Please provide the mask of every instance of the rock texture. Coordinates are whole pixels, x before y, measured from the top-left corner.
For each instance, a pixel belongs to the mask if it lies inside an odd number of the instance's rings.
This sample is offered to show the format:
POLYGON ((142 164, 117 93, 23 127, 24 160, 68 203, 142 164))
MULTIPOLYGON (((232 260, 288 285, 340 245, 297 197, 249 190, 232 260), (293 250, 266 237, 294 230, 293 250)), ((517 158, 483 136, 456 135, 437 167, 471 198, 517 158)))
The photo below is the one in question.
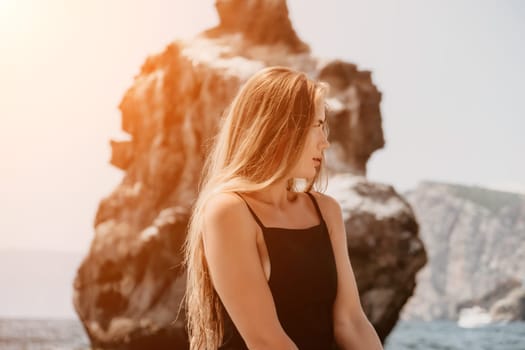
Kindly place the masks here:
POLYGON ((385 142, 382 134, 380 105, 381 95, 371 81, 371 71, 361 71, 353 64, 335 60, 320 68, 318 79, 330 83, 330 97, 327 101, 330 108, 329 120, 330 134, 330 139, 334 141, 327 155, 327 159, 333 173, 349 173, 366 176, 366 164, 370 156, 374 151, 383 147, 385 142))
POLYGON ((262 67, 282 64, 305 72, 310 76, 328 81, 331 85, 329 123, 333 131, 331 138, 332 149, 328 154, 332 174, 342 173, 362 175, 354 185, 343 179, 339 199, 351 198, 344 208, 350 215, 346 220, 351 257, 365 308, 382 339, 390 332, 404 303, 413 292, 415 272, 425 263, 425 253, 417 236, 417 226, 410 208, 391 187, 367 182, 365 178, 367 160, 373 152, 384 145, 379 105, 381 96, 372 82, 370 72, 360 70, 353 64, 337 61, 323 61, 312 56, 307 46, 299 39, 291 26, 285 1, 216 1, 221 23, 190 41, 175 41, 162 52, 147 59, 121 103, 122 128, 131 137, 127 140, 112 140, 112 164, 125 172, 122 182, 110 195, 101 201, 94 223, 95 234, 89 253, 79 268, 74 284, 74 305, 92 343, 97 348, 126 349, 187 349, 183 312, 177 319, 185 281, 184 272, 181 268, 181 248, 202 165, 210 140, 216 132, 221 115, 243 82, 262 67))
POLYGON ((493 321, 498 322, 525 321, 525 288, 519 287, 510 292, 505 298, 499 300, 493 304, 490 310, 490 314, 493 321))
MULTIPOLYGON (((421 237, 427 248, 429 263, 418 273, 416 291, 405 307, 401 316, 405 319, 457 319, 459 309, 478 305, 487 311, 493 307, 494 314, 503 314, 504 306, 515 302, 498 303, 511 294, 510 299, 517 300, 511 295, 513 290, 520 290, 525 272, 525 196, 517 194, 465 186, 428 182, 423 183, 414 190, 406 194, 407 200, 413 207, 421 227, 421 237)), ((512 319, 503 315, 500 319, 512 319)))
POLYGON ((414 218, 414 214, 410 206, 390 185, 369 182, 365 177, 348 174, 339 174, 330 178, 330 182, 326 193, 334 197, 341 204, 347 235, 350 258, 358 286, 362 305, 368 317, 383 339, 398 321, 400 310, 415 288, 415 275, 426 262, 426 254, 422 243, 418 237, 418 225, 414 218))
POLYGON ((285 1, 257 1, 235 0, 218 0, 215 4, 219 16, 220 22, 218 26, 203 32, 207 37, 216 38, 231 34, 242 34, 246 46, 254 46, 258 45, 275 46, 281 45, 285 46, 287 51, 294 53, 309 52, 309 46, 300 40, 293 28, 289 19, 287 6, 285 1))

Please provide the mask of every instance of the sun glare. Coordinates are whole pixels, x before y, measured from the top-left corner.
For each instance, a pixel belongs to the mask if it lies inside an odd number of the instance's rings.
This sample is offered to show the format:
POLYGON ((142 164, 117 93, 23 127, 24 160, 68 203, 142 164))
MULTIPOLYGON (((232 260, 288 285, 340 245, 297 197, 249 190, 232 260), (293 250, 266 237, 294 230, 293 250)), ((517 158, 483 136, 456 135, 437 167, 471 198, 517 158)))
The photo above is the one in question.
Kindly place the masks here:
POLYGON ((1 28, 9 26, 10 23, 13 22, 13 18, 16 13, 17 1, 15 0, 0 0, 0 24, 1 28))
POLYGON ((31 25, 34 19, 34 11, 37 6, 32 6, 32 0, 0 0, 0 33, 3 35, 7 34, 11 35, 23 32, 31 27, 31 25))

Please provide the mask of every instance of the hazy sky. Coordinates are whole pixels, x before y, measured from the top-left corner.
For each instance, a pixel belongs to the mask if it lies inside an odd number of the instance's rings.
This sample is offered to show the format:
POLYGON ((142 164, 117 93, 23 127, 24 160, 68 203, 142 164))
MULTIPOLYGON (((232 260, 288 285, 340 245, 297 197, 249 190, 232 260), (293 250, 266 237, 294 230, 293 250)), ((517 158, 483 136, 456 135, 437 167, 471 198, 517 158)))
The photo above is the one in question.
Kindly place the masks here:
MULTIPOLYGON (((109 165, 110 152, 109 139, 121 137, 118 104, 148 55, 157 53, 175 38, 189 37, 218 23, 212 1, 113 0, 109 1, 1 0, 0 5, 0 189, 0 248, 17 248, 86 251, 93 234, 92 222, 100 199, 109 194, 124 174, 109 165)), ((369 179, 393 184, 399 190, 409 189, 425 179, 520 190, 525 190, 525 108, 523 102, 525 75, 525 1, 513 1, 315 1, 293 0, 288 2, 292 21, 300 37, 309 44, 316 55, 327 58, 341 58, 373 72, 373 79, 384 96, 381 106, 386 147, 373 155, 369 163, 369 179)))

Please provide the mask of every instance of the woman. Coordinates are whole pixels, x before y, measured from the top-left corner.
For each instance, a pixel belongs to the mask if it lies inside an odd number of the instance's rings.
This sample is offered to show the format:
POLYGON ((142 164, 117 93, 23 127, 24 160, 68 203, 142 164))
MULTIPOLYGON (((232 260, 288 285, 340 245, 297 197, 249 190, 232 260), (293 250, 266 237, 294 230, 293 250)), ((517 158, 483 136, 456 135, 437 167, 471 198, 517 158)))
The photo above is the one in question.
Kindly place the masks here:
POLYGON ((347 250, 346 235, 340 206, 333 198, 311 190, 319 181, 323 160, 323 152, 328 146, 324 105, 325 85, 308 79, 305 74, 282 67, 273 67, 262 70, 249 79, 236 96, 224 120, 205 165, 200 194, 195 205, 188 232, 185 260, 188 274, 186 303, 190 349, 269 349, 273 350, 312 349, 382 349, 381 343, 362 310, 347 250))

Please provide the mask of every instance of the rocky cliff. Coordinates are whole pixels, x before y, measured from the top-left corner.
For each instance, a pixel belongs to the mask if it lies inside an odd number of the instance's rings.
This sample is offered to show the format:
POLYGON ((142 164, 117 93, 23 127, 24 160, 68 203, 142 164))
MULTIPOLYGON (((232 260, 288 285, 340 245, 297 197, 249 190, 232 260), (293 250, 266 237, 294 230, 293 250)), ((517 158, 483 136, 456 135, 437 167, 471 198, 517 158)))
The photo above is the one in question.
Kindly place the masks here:
POLYGON ((414 209, 420 225, 421 237, 427 250, 429 263, 418 273, 416 291, 403 310, 403 318, 428 320, 435 319, 457 319, 459 309, 477 305, 492 312, 493 318, 499 320, 515 320, 525 318, 522 286, 525 273, 525 197, 519 194, 495 191, 482 188, 431 182, 421 183, 415 190, 406 194, 407 199, 414 209))
POLYGON ((121 184, 100 203, 94 223, 94 238, 89 252, 79 268, 74 284, 74 302, 76 310, 93 345, 100 348, 132 349, 136 348, 187 349, 183 312, 178 313, 185 282, 180 249, 185 237, 185 231, 207 147, 216 130, 221 115, 243 82, 262 67, 273 65, 284 65, 303 71, 313 78, 325 80, 331 85, 329 124, 333 131, 330 137, 332 146, 327 155, 332 175, 341 174, 333 183, 345 209, 350 253, 365 310, 383 340, 398 319, 400 309, 413 291, 416 271, 425 263, 425 252, 417 235, 418 228, 409 205, 390 187, 366 181, 366 163, 371 154, 384 145, 380 111, 381 96, 372 81, 370 72, 359 70, 356 65, 346 62, 321 60, 311 55, 308 46, 299 39, 290 23, 285 1, 259 1, 216 1, 221 24, 188 41, 175 41, 162 52, 148 58, 121 102, 122 129, 130 135, 129 140, 112 140, 112 164, 125 172, 121 184))

